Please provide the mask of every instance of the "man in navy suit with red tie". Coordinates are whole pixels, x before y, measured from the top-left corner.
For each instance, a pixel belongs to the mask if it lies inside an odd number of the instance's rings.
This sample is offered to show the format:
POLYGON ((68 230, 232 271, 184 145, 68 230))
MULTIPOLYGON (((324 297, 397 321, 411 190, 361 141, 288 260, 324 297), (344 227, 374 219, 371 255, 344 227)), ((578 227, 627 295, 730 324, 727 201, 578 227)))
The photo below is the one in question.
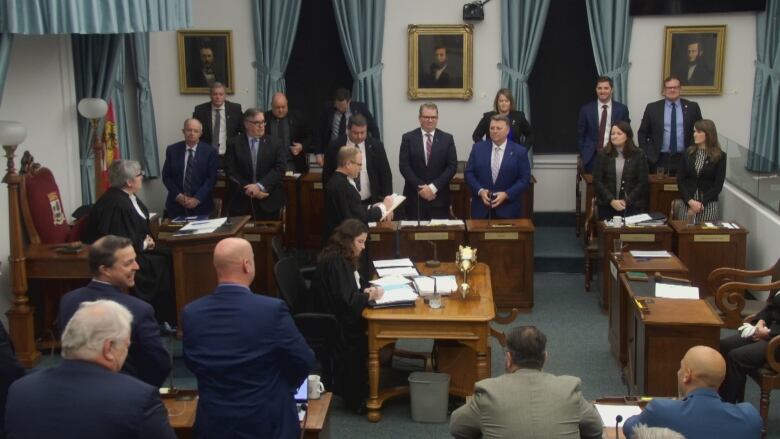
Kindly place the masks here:
POLYGON ((449 184, 457 169, 457 155, 453 136, 443 131, 437 129, 438 111, 436 104, 428 102, 420 105, 419 116, 420 127, 403 134, 400 148, 399 165, 401 173, 405 179, 404 194, 407 198, 405 205, 407 219, 414 220, 418 219, 423 220, 449 218, 450 199, 449 184))
POLYGON ((630 123, 629 110, 625 105, 612 99, 613 91, 613 80, 606 76, 601 76, 597 79, 596 90, 598 99, 581 107, 577 127, 577 139, 584 170, 589 173, 592 169, 596 155, 609 140, 611 127, 614 122, 622 120, 630 123))
POLYGON ((218 163, 218 155, 216 150, 206 143, 199 140, 202 133, 202 124, 195 118, 186 119, 182 131, 186 140, 167 146, 166 157, 162 172, 163 182, 169 192, 166 201, 166 216, 171 218, 187 215, 208 215, 213 208, 212 192, 216 183, 218 163))
POLYGON ((474 219, 495 218, 520 218, 522 205, 521 194, 528 188, 531 175, 530 165, 526 148, 508 140, 510 121, 505 115, 493 115, 491 119, 489 129, 490 139, 474 145, 465 169, 465 177, 472 193, 471 214, 474 219))

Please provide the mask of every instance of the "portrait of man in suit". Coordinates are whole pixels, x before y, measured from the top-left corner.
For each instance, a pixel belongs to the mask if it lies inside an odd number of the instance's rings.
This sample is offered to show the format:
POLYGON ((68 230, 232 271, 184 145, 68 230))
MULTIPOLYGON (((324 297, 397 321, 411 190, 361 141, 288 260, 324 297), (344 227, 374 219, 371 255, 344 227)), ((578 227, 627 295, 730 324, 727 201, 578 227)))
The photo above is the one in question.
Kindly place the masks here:
POLYGON ((462 62, 463 58, 463 37, 459 35, 420 35, 419 40, 418 84, 422 88, 459 88, 463 87, 462 62))
POLYGON ((232 64, 230 32, 213 32, 179 31, 179 52, 181 92, 186 93, 208 93, 210 85, 217 82, 225 85, 228 92, 232 93, 233 89, 232 64))
POLYGON ((674 76, 679 78, 686 94, 720 94, 722 90, 722 82, 725 46, 725 26, 697 26, 693 27, 667 26, 666 31, 664 69, 665 76, 674 76))
MULTIPOLYGON (((705 44, 702 39, 694 38, 690 38, 686 43, 682 38, 677 42, 673 41, 673 49, 674 53, 682 53, 673 58, 672 69, 681 80, 682 85, 713 85, 714 81, 714 73, 711 66, 714 64, 715 58, 714 50, 705 50, 705 44)), ((709 34, 710 38, 714 38, 714 34, 709 34)))

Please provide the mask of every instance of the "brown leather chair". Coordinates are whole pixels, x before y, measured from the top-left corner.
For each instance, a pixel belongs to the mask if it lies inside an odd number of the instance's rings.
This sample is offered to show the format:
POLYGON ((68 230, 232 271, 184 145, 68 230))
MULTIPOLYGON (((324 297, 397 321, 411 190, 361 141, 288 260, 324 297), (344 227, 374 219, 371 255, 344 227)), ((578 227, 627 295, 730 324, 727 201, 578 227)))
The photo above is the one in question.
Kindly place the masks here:
POLYGON ((746 316, 754 315, 765 306, 765 301, 746 299, 746 293, 764 291, 774 294, 780 289, 780 258, 773 266, 765 270, 747 270, 725 267, 713 270, 708 277, 708 284, 712 292, 716 291, 715 295, 708 298, 708 302, 716 308, 724 321, 725 327, 735 329, 740 326, 746 316), (767 283, 744 282, 744 279, 766 277, 771 275, 771 281, 767 283))

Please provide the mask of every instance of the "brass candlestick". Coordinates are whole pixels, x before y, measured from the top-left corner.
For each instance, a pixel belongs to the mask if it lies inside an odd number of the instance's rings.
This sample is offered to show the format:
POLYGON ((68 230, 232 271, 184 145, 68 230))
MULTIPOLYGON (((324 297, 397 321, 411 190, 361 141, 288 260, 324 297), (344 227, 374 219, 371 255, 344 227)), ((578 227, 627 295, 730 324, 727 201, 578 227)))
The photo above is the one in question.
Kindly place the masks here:
POLYGON ((461 294, 464 299, 471 292, 471 288, 468 282, 468 273, 473 269, 477 262, 477 250, 467 246, 460 246, 456 254, 456 263, 458 268, 463 275, 463 282, 460 286, 460 290, 461 294))

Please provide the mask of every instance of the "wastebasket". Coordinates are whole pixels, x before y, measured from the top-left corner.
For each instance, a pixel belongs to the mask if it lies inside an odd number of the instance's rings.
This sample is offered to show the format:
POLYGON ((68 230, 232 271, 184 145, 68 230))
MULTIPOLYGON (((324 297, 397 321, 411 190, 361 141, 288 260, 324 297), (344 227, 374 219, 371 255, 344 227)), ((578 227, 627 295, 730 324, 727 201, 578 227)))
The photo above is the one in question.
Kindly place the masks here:
POLYGON ((432 423, 442 423, 447 421, 447 415, 450 375, 445 373, 419 372, 413 372, 409 376, 411 406, 412 418, 415 422, 432 423))

